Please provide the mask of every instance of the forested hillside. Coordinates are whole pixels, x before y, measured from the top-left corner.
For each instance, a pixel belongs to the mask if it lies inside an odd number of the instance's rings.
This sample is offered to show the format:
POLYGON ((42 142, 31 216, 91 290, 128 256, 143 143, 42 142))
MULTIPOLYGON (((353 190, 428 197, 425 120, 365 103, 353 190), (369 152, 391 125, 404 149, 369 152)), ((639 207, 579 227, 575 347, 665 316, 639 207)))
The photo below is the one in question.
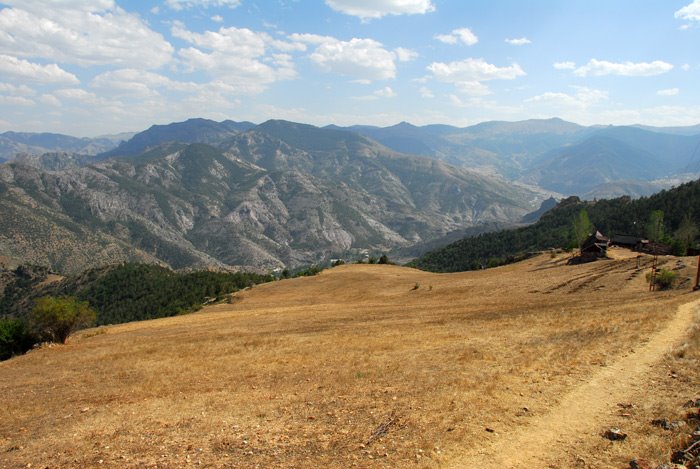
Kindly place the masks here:
POLYGON ((160 266, 144 264, 127 263, 121 265, 92 269, 75 276, 68 277, 61 281, 41 286, 47 276, 45 271, 23 267, 19 268, 15 280, 7 285, 0 300, 0 317, 13 317, 24 318, 32 307, 35 299, 40 296, 72 296, 88 303, 97 313, 97 324, 112 324, 171 316, 198 310, 205 302, 221 300, 226 294, 272 280, 273 276, 242 272, 232 273, 202 271, 179 273, 160 266))
POLYGON ((651 213, 659 210, 663 212, 663 229, 668 238, 672 237, 686 217, 696 226, 700 220, 700 180, 685 184, 673 189, 635 200, 625 197, 610 200, 582 201, 574 196, 562 201, 552 210, 544 214, 538 222, 527 227, 484 234, 474 237, 466 238, 424 255, 415 260, 412 265, 425 270, 440 272, 451 272, 471 270, 508 263, 523 257, 530 252, 554 248, 572 247, 572 220, 582 209, 586 210, 594 227, 607 236, 618 234, 629 234, 641 237, 645 236, 651 213))

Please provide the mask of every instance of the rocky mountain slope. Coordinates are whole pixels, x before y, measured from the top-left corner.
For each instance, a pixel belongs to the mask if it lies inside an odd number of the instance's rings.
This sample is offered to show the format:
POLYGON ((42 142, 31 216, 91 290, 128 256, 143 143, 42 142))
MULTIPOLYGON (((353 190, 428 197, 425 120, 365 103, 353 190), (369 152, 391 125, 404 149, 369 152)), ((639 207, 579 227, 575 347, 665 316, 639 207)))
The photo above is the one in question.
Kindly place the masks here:
POLYGON ((0 166, 0 255, 46 265, 63 272, 75 272, 90 266, 125 260, 159 262, 176 268, 201 267, 253 266, 262 269, 309 264, 333 257, 355 256, 366 250, 380 252, 429 240, 479 223, 511 221, 536 208, 545 196, 543 192, 467 169, 450 166, 439 161, 400 154, 355 133, 272 120, 247 131, 233 131, 216 146, 200 143, 165 143, 136 155, 125 155, 93 165, 59 171, 46 171, 17 162, 0 166))
POLYGON ((486 122, 463 128, 440 125, 414 126, 405 122, 391 127, 352 126, 347 129, 372 138, 393 149, 445 161, 454 165, 492 171, 509 178, 519 180, 558 192, 599 198, 610 194, 649 195, 660 188, 669 188, 677 178, 685 182, 700 173, 700 127, 661 128, 637 126, 597 126, 585 127, 555 118, 542 120, 536 119, 517 122, 486 122))

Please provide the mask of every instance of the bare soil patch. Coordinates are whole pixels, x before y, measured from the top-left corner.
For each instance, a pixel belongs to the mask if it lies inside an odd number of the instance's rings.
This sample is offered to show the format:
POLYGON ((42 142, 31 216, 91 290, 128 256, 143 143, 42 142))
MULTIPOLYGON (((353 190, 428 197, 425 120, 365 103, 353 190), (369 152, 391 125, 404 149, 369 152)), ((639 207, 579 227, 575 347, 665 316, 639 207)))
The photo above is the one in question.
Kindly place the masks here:
MULTIPOLYGON (((600 449, 599 423, 608 425, 606 404, 585 417, 582 427, 529 440, 550 419, 563 429, 568 423, 554 418, 580 396, 582 406, 597 407, 599 401, 634 399, 639 410, 656 399, 657 368, 666 366, 663 352, 677 344, 693 318, 691 314, 678 314, 679 306, 699 298, 688 291, 648 292, 644 278, 649 259, 624 258, 566 267, 566 257, 547 255, 509 266, 478 272, 438 275, 395 266, 357 265, 337 267, 316 277, 280 281, 237 293, 230 304, 212 306, 192 315, 102 328, 107 332, 84 331, 64 346, 43 348, 0 364, 0 461, 3 467, 47 466, 182 467, 199 463, 211 467, 466 467, 482 467, 498 462, 516 467, 568 467, 580 457, 598 467, 619 467, 633 457, 661 458, 656 449, 636 438, 600 449), (596 377, 629 373, 611 395, 595 384, 596 377), (580 440, 583 455, 566 448, 580 440), (634 374, 629 366, 651 371, 634 374), (652 346, 655 352, 636 362, 652 346)), ((661 261, 689 277, 696 265, 689 257, 681 267, 671 258, 661 261)), ((690 378, 672 388, 679 394, 689 393, 697 383, 690 378)), ((626 419, 644 431, 644 413, 626 419)), ((690 344, 683 356, 690 357, 696 345, 690 344)))

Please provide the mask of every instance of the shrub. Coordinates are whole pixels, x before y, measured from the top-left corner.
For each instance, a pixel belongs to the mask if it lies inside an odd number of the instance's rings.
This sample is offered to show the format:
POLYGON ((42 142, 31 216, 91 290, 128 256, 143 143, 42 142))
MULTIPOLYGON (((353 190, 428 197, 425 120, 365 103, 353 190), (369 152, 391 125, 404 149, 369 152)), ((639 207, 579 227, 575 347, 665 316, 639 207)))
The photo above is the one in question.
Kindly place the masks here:
POLYGON ((26 325, 22 320, 13 318, 0 318, 0 360, 5 360, 11 358, 12 356, 22 354, 31 349, 35 341, 35 339, 29 331, 26 325))
POLYGON ((92 325, 96 319, 96 312, 90 308, 89 303, 84 301, 79 301, 74 297, 42 297, 37 300, 35 306, 30 313, 29 320, 32 331, 42 340, 61 343, 65 343, 70 335, 76 330, 92 325))
POLYGON ((385 254, 384 254, 379 258, 378 263, 379 264, 389 264, 389 260, 387 255, 385 254))
MULTIPOLYGON (((654 281, 657 288, 661 290, 665 290, 673 288, 677 283, 678 277, 677 273, 669 270, 663 269, 659 269, 656 274, 655 281, 654 281)), ((651 272, 646 275, 647 281, 651 281, 651 272)))

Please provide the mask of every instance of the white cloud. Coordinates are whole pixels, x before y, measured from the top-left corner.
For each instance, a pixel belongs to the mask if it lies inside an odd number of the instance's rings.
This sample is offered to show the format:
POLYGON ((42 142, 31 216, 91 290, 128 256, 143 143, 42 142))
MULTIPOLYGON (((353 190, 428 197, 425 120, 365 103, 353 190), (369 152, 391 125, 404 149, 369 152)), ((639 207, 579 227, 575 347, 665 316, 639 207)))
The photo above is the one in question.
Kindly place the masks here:
POLYGON ((54 96, 50 94, 45 94, 40 97, 40 100, 43 104, 55 107, 60 107, 61 103, 59 99, 54 96))
POLYGON ((0 104, 12 106, 32 106, 36 103, 31 99, 20 96, 8 96, 0 95, 0 104))
POLYGON ((418 53, 409 49, 400 47, 393 50, 397 58, 401 62, 408 62, 414 60, 418 57, 418 53))
POLYGON ((387 15, 400 15, 423 14, 435 11, 435 7, 430 0, 325 0, 326 5, 338 12, 348 15, 358 17, 364 21, 372 19, 377 19, 387 15))
POLYGON ((434 36, 435 39, 439 41, 444 43, 453 45, 459 42, 470 46, 476 44, 478 41, 478 37, 468 28, 460 28, 452 31, 448 34, 439 34, 434 36))
POLYGON ((64 11, 66 10, 88 12, 97 12, 109 9, 114 8, 115 4, 114 0, 52 0, 51 8, 47 8, 47 2, 44 0, 3 0, 3 4, 9 5, 15 7, 20 7, 24 10, 40 14, 46 10, 53 10, 64 11))
POLYGON ((608 93, 604 91, 585 87, 572 87, 577 91, 573 94, 569 94, 560 92, 548 92, 526 99, 524 103, 535 104, 552 106, 558 112, 563 108, 574 108, 580 110, 584 110, 596 104, 608 100, 608 93))
POLYGON ((15 7, 0 9, 0 53, 23 57, 33 57, 84 66, 97 65, 115 65, 143 68, 156 68, 166 63, 171 59, 173 48, 160 34, 152 30, 135 14, 127 13, 109 0, 84 1, 74 0, 63 0, 49 7, 44 2, 37 0, 16 1, 5 1, 15 7))
POLYGON ((514 63, 510 66, 505 67, 501 67, 488 63, 482 58, 470 58, 460 61, 454 61, 449 63, 435 62, 426 67, 438 80, 451 83, 470 82, 478 82, 499 79, 511 80, 526 74, 519 65, 514 63))
POLYGON ((689 71, 691 68, 690 64, 686 64, 688 63, 681 65, 681 69, 684 71, 689 71))
POLYGON ((25 80, 38 83, 49 84, 78 84, 79 80, 76 76, 64 70, 55 64, 42 65, 34 63, 8 55, 0 54, 0 76, 5 76, 17 80, 25 80))
POLYGON ((98 103, 99 99, 97 95, 93 93, 88 92, 80 88, 66 88, 64 89, 56 90, 53 95, 66 99, 74 100, 90 104, 94 104, 98 103))
POLYGON ((223 27, 216 31, 206 31, 202 33, 190 32, 181 23, 175 22, 171 29, 173 36, 182 39, 196 47, 181 48, 178 53, 181 63, 187 72, 204 71, 233 86, 238 94, 258 93, 264 90, 267 85, 276 81, 295 78, 296 74, 291 56, 283 53, 271 53, 275 49, 280 51, 305 50, 306 46, 299 42, 289 42, 277 40, 263 32, 255 32, 246 28, 223 27))
POLYGON ((431 99, 435 97, 435 96, 432 90, 425 86, 422 86, 419 91, 422 98, 431 99))
POLYGON ((390 87, 385 87, 375 91, 370 95, 356 97, 352 98, 359 101, 371 101, 376 100, 382 98, 392 98, 397 96, 396 92, 390 87))
POLYGON ((169 8, 178 11, 195 7, 205 8, 214 7, 220 7, 235 8, 240 5, 240 0, 166 0, 165 3, 169 8))
POLYGON ((492 93, 488 86, 484 85, 482 81, 499 80, 511 80, 526 74, 518 64, 513 64, 507 67, 500 67, 488 63, 483 59, 468 58, 464 60, 447 63, 438 62, 430 64, 427 68, 432 73, 434 78, 442 82, 453 84, 460 92, 473 97, 483 97, 492 93))
POLYGON ((461 92, 470 96, 486 96, 492 94, 492 93, 489 87, 478 81, 462 81, 455 83, 456 88, 461 92))
POLYGON ((625 76, 652 76, 665 73, 673 69, 673 64, 658 60, 651 62, 645 62, 635 63, 631 62, 617 63, 606 61, 601 61, 596 59, 592 59, 585 65, 580 67, 574 71, 574 74, 581 77, 592 76, 618 75, 625 76))
POLYGON ((382 44, 372 39, 362 39, 354 38, 349 41, 342 41, 332 37, 303 34, 296 34, 289 37, 293 40, 306 42, 317 46, 315 50, 310 54, 309 58, 324 71, 354 77, 360 80, 379 80, 395 78, 396 72, 395 57, 393 53, 385 49, 382 44))
POLYGON ((215 15, 211 17, 211 20, 217 23, 221 23, 225 20, 224 19, 221 15, 215 15))
POLYGON ((187 30, 182 23, 176 22, 170 30, 173 36, 186 41, 201 48, 248 57, 257 57, 265 54, 266 44, 266 40, 270 37, 265 33, 256 33, 249 29, 232 27, 226 28, 220 28, 219 31, 206 31, 202 33, 197 33, 187 30))
POLYGON ((191 82, 182 82, 174 81, 169 78, 159 74, 133 69, 121 69, 103 73, 95 77, 91 82, 91 86, 99 91, 103 94, 110 94, 116 96, 127 96, 131 98, 143 98, 157 96, 159 89, 184 92, 193 91, 197 89, 199 85, 191 82))
POLYGON ((675 96, 679 94, 680 90, 677 88, 671 88, 669 89, 662 89, 657 91, 657 95, 664 96, 675 96))
POLYGON ((694 0, 693 2, 676 11, 674 15, 676 19, 677 18, 689 21, 700 21, 700 0, 694 0))
POLYGON ((505 42, 512 45, 519 46, 530 44, 531 44, 531 42, 528 38, 524 37, 520 38, 512 39, 505 39, 505 42))
POLYGON ((553 64, 553 67, 558 70, 573 70, 577 67, 576 66, 575 62, 567 61, 563 62, 557 62, 553 64))
POLYGON ((375 95, 382 98, 389 98, 396 97, 397 95, 395 91, 390 87, 384 87, 374 92, 375 95))
POLYGON ((0 82, 0 93, 6 93, 11 94, 17 96, 33 96, 37 93, 33 89, 24 84, 16 85, 8 83, 4 83, 0 82))

